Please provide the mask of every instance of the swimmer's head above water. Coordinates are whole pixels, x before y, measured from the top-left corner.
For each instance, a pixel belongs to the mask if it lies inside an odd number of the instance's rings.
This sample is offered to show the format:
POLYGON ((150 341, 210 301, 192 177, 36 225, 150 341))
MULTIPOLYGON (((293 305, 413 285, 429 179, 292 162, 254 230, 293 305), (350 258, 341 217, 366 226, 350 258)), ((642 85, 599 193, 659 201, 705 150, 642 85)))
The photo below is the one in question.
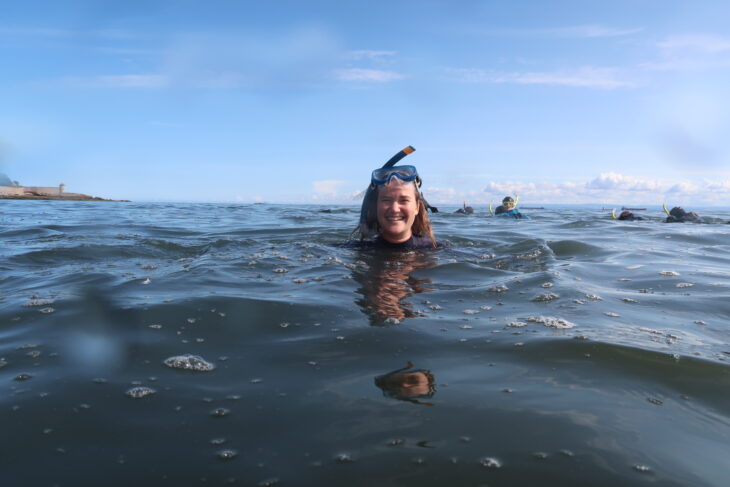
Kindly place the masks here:
MULTIPOLYGON (((372 172, 370 185, 366 191, 361 210, 360 223, 354 234, 362 239, 377 236, 392 244, 407 243, 413 236, 428 239, 436 247, 436 243, 427 213, 428 205, 420 192, 421 180, 416 168, 410 165, 399 166, 389 165, 393 159, 385 166, 372 172)), ((401 158, 414 150, 410 146, 399 153, 401 158)))

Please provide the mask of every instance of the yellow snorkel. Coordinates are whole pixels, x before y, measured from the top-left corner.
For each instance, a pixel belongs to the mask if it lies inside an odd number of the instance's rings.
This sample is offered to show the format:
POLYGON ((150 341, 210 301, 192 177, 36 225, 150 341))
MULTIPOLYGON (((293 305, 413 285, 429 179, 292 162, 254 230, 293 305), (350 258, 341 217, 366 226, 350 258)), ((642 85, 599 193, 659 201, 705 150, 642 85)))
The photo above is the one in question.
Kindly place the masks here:
POLYGON ((494 213, 491 202, 489 205, 489 211, 492 216, 494 216, 494 213))
POLYGON ((615 209, 616 208, 612 209, 611 214, 613 220, 617 220, 616 213, 615 214, 615 209))
POLYGON ((663 203, 662 207, 664 211, 667 215, 668 216, 670 216, 670 212, 667 210, 666 203, 663 203))

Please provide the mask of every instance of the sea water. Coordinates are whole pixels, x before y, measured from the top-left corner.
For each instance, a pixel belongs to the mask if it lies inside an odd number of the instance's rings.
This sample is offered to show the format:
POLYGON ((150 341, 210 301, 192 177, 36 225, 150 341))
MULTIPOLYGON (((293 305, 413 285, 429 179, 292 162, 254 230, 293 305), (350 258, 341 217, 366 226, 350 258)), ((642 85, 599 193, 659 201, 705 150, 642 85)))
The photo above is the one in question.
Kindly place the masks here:
POLYGON ((432 216, 435 233, 447 246, 444 250, 392 253, 344 245, 359 218, 356 207, 32 201, 0 202, 0 472, 5 486, 252 485, 504 486, 545 485, 573 486, 600 485, 726 486, 730 477, 730 229, 728 210, 704 209, 705 224, 663 224, 661 211, 645 211, 646 221, 614 222, 607 210, 571 207, 524 211, 532 219, 519 221, 492 217, 482 207, 473 215, 457 215, 449 207, 432 216))

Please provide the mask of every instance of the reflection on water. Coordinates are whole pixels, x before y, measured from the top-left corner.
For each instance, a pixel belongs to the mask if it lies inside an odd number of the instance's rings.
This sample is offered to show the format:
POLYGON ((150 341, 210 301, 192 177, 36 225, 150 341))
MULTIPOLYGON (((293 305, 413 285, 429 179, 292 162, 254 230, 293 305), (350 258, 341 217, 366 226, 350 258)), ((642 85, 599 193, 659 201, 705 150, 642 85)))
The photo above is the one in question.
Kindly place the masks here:
POLYGON ((430 268, 436 265, 435 259, 430 252, 397 252, 381 250, 372 250, 367 252, 363 251, 359 256, 361 265, 353 269, 353 279, 361 285, 356 292, 363 297, 355 301, 371 319, 371 324, 394 324, 406 318, 422 316, 407 299, 414 294, 426 293, 434 289, 429 286, 432 282, 430 278, 420 278, 412 275, 414 271, 430 268))
POLYGON ((380 388, 385 396, 422 405, 432 406, 434 404, 430 402, 420 401, 423 399, 430 399, 435 393, 435 379, 430 370, 422 369, 413 369, 413 363, 409 361, 404 367, 376 377, 375 382, 376 386, 380 388))

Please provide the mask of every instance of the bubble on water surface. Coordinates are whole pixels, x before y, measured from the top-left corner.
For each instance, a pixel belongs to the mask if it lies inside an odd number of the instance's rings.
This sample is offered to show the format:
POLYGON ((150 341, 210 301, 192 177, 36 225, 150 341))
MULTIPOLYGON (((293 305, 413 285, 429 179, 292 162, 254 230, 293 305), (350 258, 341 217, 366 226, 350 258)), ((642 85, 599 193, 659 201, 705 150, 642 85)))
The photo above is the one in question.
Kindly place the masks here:
POLYGON ((184 370, 201 371, 211 371, 215 369, 215 365, 196 355, 187 354, 183 355, 175 356, 165 359, 164 363, 167 367, 184 370))
POLYGON ((573 323, 561 318, 553 317, 537 316, 527 317, 527 321, 530 322, 540 323, 547 327, 559 329, 567 329, 572 328, 577 325, 573 323))
POLYGON ((286 273, 289 271, 283 268, 276 268, 272 271, 275 273, 286 273))
POLYGON ((681 275, 677 272, 669 270, 664 270, 659 272, 659 274, 665 276, 678 276, 681 275))
POLYGON ((498 286, 494 286, 487 289, 488 292, 498 293, 502 293, 508 291, 509 289, 507 286, 503 285, 496 285, 498 286))
POLYGON ((560 297, 556 294, 552 293, 546 293, 535 296, 532 300, 534 302, 548 302, 556 299, 560 297))
POLYGON ((546 289, 549 288, 553 287, 553 283, 549 282, 546 282, 542 284, 541 287, 546 288, 546 289))
POLYGON ((335 461, 339 463, 351 463, 355 462, 354 458, 348 453, 340 453, 335 456, 335 461))
POLYGON ((639 472, 646 473, 651 472, 651 468, 648 466, 640 464, 637 464, 633 466, 633 469, 639 472))
POLYGON ((231 460, 238 456, 238 452, 234 450, 230 449, 223 449, 225 450, 220 450, 216 452, 216 456, 221 460, 222 460, 226 461, 231 460))
POLYGON ((53 304, 54 304, 54 300, 50 299, 32 299, 22 305, 25 307, 29 307, 46 306, 53 304))
POLYGON ((215 408, 217 409, 213 409, 210 413, 210 416, 218 418, 227 416, 229 415, 231 411, 229 409, 225 408, 215 408))
POLYGON ((501 463, 498 459, 491 457, 485 457, 481 459, 480 458, 479 462, 483 467, 491 469, 497 469, 501 468, 502 464, 501 463))
POLYGON ((55 310, 54 308, 50 307, 40 308, 39 311, 40 313, 47 314, 53 313, 55 310))
POLYGON ((151 395, 156 393, 156 390, 149 387, 143 386, 137 386, 127 390, 126 395, 134 399, 140 399, 151 395))
POLYGON ((695 284, 691 283, 683 282, 684 283, 680 283, 676 284, 676 287, 679 288, 684 288, 691 287, 695 284))
POLYGON ((285 322, 281 323, 278 325, 282 328, 287 328, 291 325, 289 323, 285 322))

